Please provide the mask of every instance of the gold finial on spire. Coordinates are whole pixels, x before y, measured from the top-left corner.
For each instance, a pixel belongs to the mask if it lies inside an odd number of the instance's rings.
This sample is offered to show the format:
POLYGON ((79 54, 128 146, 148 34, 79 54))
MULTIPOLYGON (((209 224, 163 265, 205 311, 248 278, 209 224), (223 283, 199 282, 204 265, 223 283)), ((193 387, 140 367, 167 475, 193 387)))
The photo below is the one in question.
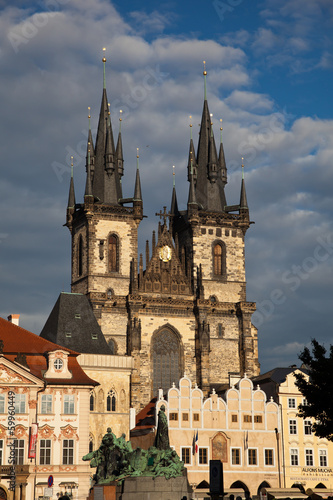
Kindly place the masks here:
POLYGON ((190 121, 190 125, 189 125, 192 129, 192 115, 189 116, 190 121))
POLYGON ((222 121, 223 121, 221 117, 220 121, 221 125, 220 129, 222 132, 223 128, 222 125, 222 121))
POLYGON ((105 63, 106 61, 105 53, 106 49, 104 46, 103 51, 103 55, 102 62, 105 63))
POLYGON ((206 76, 207 75, 206 66, 206 61, 203 61, 204 68, 203 75, 206 76))
POLYGON ((244 159, 242 156, 242 166, 241 164, 242 170, 242 179, 244 179, 244 159))
POLYGON ((137 148, 137 158, 139 158, 139 148, 137 148))
POLYGON ((90 113, 90 109, 91 109, 89 105, 88 107, 88 118, 90 119, 91 118, 90 113))
POLYGON ((122 120, 122 110, 120 110, 119 113, 120 113, 119 118, 120 123, 122 120))
POLYGON ((71 176, 73 179, 73 156, 71 156, 71 176))
POLYGON ((211 123, 212 126, 213 124, 213 113, 210 113, 211 123))
POLYGON ((110 117, 110 103, 108 103, 108 114, 110 117))

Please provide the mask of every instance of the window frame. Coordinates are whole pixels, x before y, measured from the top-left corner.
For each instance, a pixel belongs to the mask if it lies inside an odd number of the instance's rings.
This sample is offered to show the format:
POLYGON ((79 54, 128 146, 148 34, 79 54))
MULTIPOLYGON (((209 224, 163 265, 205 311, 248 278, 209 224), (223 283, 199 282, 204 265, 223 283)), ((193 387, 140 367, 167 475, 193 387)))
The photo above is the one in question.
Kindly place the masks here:
POLYGON ((62 465, 73 465, 74 463, 74 453, 75 449, 74 444, 74 439, 63 439, 62 448, 62 465), (72 451, 72 454, 69 452, 72 451), (71 447, 70 443, 72 443, 71 447))
POLYGON ((297 427, 297 420, 295 419, 289 419, 288 423, 289 435, 296 435, 298 434, 297 427))
POLYGON ((4 394, 0 394, 0 414, 7 414, 7 411, 5 411, 6 407, 6 398, 4 394), (2 408, 2 404, 3 402, 3 406, 2 408))
POLYGON ((17 394, 16 392, 15 396, 15 400, 14 404, 15 408, 15 413, 18 414, 25 414, 26 412, 26 394, 17 394), (23 412, 22 410, 23 407, 23 412))
POLYGON ((226 245, 223 240, 217 239, 212 244, 212 273, 215 278, 221 279, 226 277, 226 245), (218 248, 220 249, 221 253, 217 253, 218 248))
POLYGON ((39 442, 39 465, 51 465, 51 461, 52 445, 51 439, 40 439, 39 442), (42 450, 43 452, 43 458, 42 455, 42 450), (49 453, 46 452, 49 451, 49 453))
POLYGON ((67 415, 70 415, 75 414, 75 395, 71 394, 66 394, 64 395, 63 408, 63 413, 67 415), (66 405, 68 410, 67 412, 66 410, 66 405), (70 410, 72 409, 73 411, 70 410))
POLYGON ((258 456, 258 448, 256 448, 250 447, 252 448, 248 448, 247 451, 248 466, 251 467, 258 467, 259 463, 258 456), (250 452, 254 452, 255 462, 256 463, 249 463, 252 461, 252 457, 250 461, 250 452))
POLYGON ((106 405, 106 411, 109 412, 113 413, 116 412, 116 394, 113 388, 108 391, 106 405))
POLYGON ((16 439, 13 439, 14 444, 15 456, 15 465, 24 465, 25 449, 25 443, 24 439, 20 439, 14 438, 16 439), (22 445, 23 443, 23 447, 22 445))
POLYGON ((308 467, 313 467, 315 462, 314 461, 314 450, 311 448, 307 448, 304 450, 305 458, 305 466, 308 467))
POLYGON ((274 467, 275 465, 275 452, 274 448, 264 448, 264 465, 268 467, 274 467), (266 463, 269 461, 266 459, 270 457, 268 457, 266 452, 271 452, 271 459, 272 463, 266 463))
POLYGON ((305 420, 304 421, 304 435, 308 435, 306 436, 312 435, 312 424, 311 420, 307 419, 305 420))
POLYGON ((118 235, 115 233, 111 233, 108 235, 107 242, 107 270, 109 274, 119 272, 119 244, 120 240, 118 235), (115 239, 113 243, 111 243, 111 239, 115 239))
POLYGON ((180 451, 181 461, 185 462, 184 463, 184 465, 188 465, 191 466, 192 464, 192 451, 191 447, 182 446, 180 447, 180 451), (188 453, 188 457, 189 461, 187 462, 186 463, 183 459, 183 452, 186 450, 188 453))
POLYGON ((239 447, 232 447, 230 450, 230 462, 232 466, 241 466, 242 464, 242 449, 239 447), (234 463, 234 455, 233 453, 234 451, 239 453, 238 454, 239 463, 234 463))
POLYGON ((299 452, 298 448, 290 448, 290 466, 293 467, 298 467, 299 465, 299 452), (293 463, 293 461, 295 462, 297 463, 293 463), (296 457, 296 461, 295 459, 296 457))
POLYGON ((209 463, 209 448, 207 447, 199 447, 198 450, 198 465, 205 466, 207 466, 209 463), (205 450, 206 454, 206 461, 204 462, 201 461, 202 457, 200 457, 201 453, 202 455, 205 450))
POLYGON ((178 412, 170 412, 169 415, 169 421, 178 421, 178 412))
POLYGON ((51 394, 43 394, 41 395, 40 412, 42 414, 52 414, 53 404, 53 399, 51 394), (43 399, 46 399, 46 401, 43 401, 43 399), (45 410, 47 411, 43 411, 43 409, 47 409, 45 410))
POLYGON ((318 452, 319 462, 319 467, 328 467, 328 455, 327 451, 329 451, 325 448, 319 448, 318 452), (327 463, 323 464, 320 462, 322 462, 322 457, 325 457, 325 462, 327 463), (320 453, 323 452, 325 453, 320 453))
POLYGON ((296 409, 296 398, 288 398, 288 409, 296 409))

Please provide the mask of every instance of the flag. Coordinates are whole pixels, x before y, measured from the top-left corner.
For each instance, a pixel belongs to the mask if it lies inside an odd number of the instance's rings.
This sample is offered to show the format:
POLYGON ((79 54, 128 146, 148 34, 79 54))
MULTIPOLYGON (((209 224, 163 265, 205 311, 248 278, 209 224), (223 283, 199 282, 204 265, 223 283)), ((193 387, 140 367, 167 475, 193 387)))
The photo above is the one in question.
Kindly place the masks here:
POLYGON ((32 423, 30 428, 29 445, 28 454, 28 458, 35 458, 36 456, 36 448, 38 433, 38 424, 36 423, 32 423))
POLYGON ((248 431, 245 432, 244 430, 244 450, 246 451, 248 448, 248 431))
POLYGON ((195 441, 195 453, 198 453, 198 429, 196 434, 195 441))

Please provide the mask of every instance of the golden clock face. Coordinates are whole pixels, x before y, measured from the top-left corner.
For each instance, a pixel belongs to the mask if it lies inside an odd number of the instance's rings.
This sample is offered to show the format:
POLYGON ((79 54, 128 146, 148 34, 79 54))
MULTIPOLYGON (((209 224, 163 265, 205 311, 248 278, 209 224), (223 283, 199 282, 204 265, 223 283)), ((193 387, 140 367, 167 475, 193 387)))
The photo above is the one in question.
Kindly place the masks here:
POLYGON ((172 252, 170 247, 166 245, 159 249, 159 257, 163 262, 167 262, 171 260, 172 252))

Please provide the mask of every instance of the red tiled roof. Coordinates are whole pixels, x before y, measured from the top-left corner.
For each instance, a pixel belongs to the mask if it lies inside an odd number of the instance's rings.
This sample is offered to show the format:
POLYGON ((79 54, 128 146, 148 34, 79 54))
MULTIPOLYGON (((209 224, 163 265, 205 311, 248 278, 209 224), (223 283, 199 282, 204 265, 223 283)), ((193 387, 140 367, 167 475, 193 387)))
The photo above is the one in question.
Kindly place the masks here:
POLYGON ((63 347, 42 338, 37 335, 14 324, 0 317, 0 338, 3 342, 3 355, 9 360, 14 361, 18 353, 25 354, 27 363, 31 373, 41 379, 43 379, 43 375, 47 369, 47 360, 46 353, 58 350, 63 350, 69 353, 68 362, 68 368, 72 375, 72 379, 47 379, 47 384, 68 385, 100 385, 86 375, 76 359, 79 353, 63 347))
POLYGON ((136 425, 134 429, 131 430, 133 430, 154 428, 155 426, 155 408, 157 400, 155 396, 136 416, 136 425))

